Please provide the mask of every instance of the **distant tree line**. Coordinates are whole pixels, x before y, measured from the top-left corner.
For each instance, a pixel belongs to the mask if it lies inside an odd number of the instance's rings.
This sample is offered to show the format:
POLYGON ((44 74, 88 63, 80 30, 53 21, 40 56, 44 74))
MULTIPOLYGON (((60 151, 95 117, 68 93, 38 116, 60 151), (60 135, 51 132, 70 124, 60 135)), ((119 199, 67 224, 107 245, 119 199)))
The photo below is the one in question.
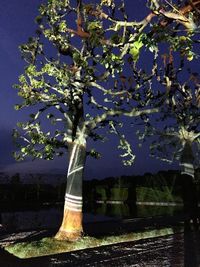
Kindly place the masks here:
MULTIPOLYGON (((173 170, 167 171, 160 171, 156 174, 147 173, 142 176, 138 175, 136 176, 132 176, 108 177, 101 180, 96 179, 90 180, 85 180, 83 183, 83 192, 85 196, 85 203, 94 203, 99 200, 106 201, 121 201, 135 203, 138 201, 155 201, 159 202, 166 201, 182 201, 183 192, 182 191, 182 178, 179 171, 173 170)), ((53 203, 58 202, 63 202, 63 197, 65 193, 64 182, 61 182, 55 185, 42 183, 42 177, 40 183, 28 184, 24 184, 20 179, 20 175, 18 174, 12 176, 10 183, 0 185, 0 200, 2 204, 7 203, 14 203, 24 202, 25 204, 29 204, 33 206, 38 203, 45 202, 53 203)), ((198 169, 195 174, 197 186, 199 192, 200 169, 198 169)))

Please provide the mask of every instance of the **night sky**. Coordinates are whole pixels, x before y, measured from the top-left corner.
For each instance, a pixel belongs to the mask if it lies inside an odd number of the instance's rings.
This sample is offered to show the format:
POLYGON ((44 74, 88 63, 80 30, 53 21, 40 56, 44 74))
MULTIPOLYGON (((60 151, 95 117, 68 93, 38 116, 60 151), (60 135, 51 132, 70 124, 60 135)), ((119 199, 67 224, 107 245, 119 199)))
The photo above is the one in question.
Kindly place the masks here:
MULTIPOLYGON (((1 110, 0 121, 0 151, 1 155, 0 160, 0 171, 11 172, 43 172, 47 173, 66 172, 67 168, 67 158, 65 157, 52 161, 34 160, 36 161, 27 160, 22 162, 16 163, 11 154, 14 149, 12 138, 12 129, 16 127, 16 122, 25 120, 29 117, 22 111, 14 111, 14 105, 20 102, 16 89, 13 89, 13 84, 17 83, 18 77, 23 72, 24 66, 24 62, 21 57, 18 46, 28 40, 28 37, 33 36, 36 28, 34 20, 37 14, 37 9, 42 0, 36 0, 32 1, 28 0, 1 0, 0 11, 0 57, 1 61, 0 68, 0 106, 1 110)), ((134 148, 136 155, 135 165, 128 167, 122 166, 116 147, 117 143, 116 140, 109 142, 97 144, 97 148, 104 153, 101 160, 88 159, 86 165, 85 178, 98 178, 110 176, 118 176, 123 174, 130 175, 142 174, 146 172, 156 172, 162 169, 172 169, 177 168, 176 164, 172 165, 150 158, 147 147, 139 148, 134 136, 132 137, 134 148)), ((136 15, 135 18, 140 17, 141 20, 144 16, 144 7, 146 1, 142 0, 138 1, 127 1, 129 5, 129 10, 136 15)), ((128 135, 130 136, 132 129, 130 129, 128 135)))

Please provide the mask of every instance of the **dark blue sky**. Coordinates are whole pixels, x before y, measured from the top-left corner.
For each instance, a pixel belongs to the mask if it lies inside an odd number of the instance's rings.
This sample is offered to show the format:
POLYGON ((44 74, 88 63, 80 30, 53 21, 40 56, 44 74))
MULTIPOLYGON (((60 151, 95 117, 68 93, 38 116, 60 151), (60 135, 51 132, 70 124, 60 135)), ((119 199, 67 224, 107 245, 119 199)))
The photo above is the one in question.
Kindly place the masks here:
MULTIPOLYGON (((18 76, 23 73, 24 63, 21 58, 18 46, 26 42, 28 38, 34 34, 36 27, 34 19, 37 14, 37 9, 42 0, 1 0, 0 11, 0 57, 1 61, 0 66, 0 107, 1 111, 0 120, 0 171, 23 172, 49 172, 66 171, 67 167, 67 158, 59 158, 54 161, 46 162, 40 160, 34 161, 27 161, 16 163, 12 156, 13 147, 11 134, 16 125, 17 121, 24 121, 27 115, 22 112, 18 112, 14 110, 14 105, 18 103, 17 91, 13 88, 13 84, 17 83, 18 76)), ((131 167, 125 167, 121 164, 116 147, 117 143, 115 139, 114 141, 96 145, 103 152, 103 156, 101 160, 88 159, 85 174, 86 178, 98 178, 108 176, 116 176, 124 174, 142 174, 146 172, 155 172, 161 169, 165 169, 176 168, 173 166, 148 157, 148 148, 138 149, 137 143, 133 141, 136 157, 135 164, 131 167)), ((128 1, 128 10, 136 15, 133 17, 142 19, 144 15, 145 0, 136 1, 128 1)), ((129 136, 132 130, 133 129, 129 129, 129 136)))

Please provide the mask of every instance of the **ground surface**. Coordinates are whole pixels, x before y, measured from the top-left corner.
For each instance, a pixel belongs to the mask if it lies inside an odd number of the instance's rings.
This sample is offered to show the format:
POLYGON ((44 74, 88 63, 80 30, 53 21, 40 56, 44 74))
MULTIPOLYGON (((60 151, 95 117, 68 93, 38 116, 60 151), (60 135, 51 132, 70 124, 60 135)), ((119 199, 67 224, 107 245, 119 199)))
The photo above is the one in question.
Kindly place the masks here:
POLYGON ((92 266, 101 267, 107 266, 124 267, 128 266, 141 267, 200 267, 200 234, 192 232, 188 233, 171 235, 165 237, 125 243, 102 247, 95 249, 88 249, 69 253, 65 253, 56 255, 25 260, 20 260, 10 255, 3 251, 0 254, 0 266, 3 267, 69 267, 67 266, 76 267, 92 266))
MULTIPOLYGON (((21 260, 13 256, 2 249, 0 249, 0 267, 69 267, 82 267, 86 266, 107 267, 111 266, 120 267, 132 266, 135 267, 200 267, 200 231, 190 231, 185 228, 185 232, 158 238, 154 238, 106 246, 97 248, 81 250, 74 252, 64 253, 51 256, 47 256, 36 258, 21 260)), ((32 240, 36 240, 48 235, 52 235, 54 233, 45 230, 43 231, 30 231, 22 233, 1 233, 0 240, 0 244, 1 246, 18 241, 32 240)), ((98 229, 100 234, 106 230, 109 232, 120 229, 125 225, 126 230, 133 230, 137 228, 138 224, 145 227, 145 222, 130 221, 121 222, 104 223, 103 225, 88 225, 88 231, 94 232, 95 229, 98 229)), ((163 219, 154 221, 154 222, 150 220, 150 224, 157 228, 160 224, 164 224, 163 219)), ((177 229, 175 224, 171 226, 177 229)), ((164 220, 169 225, 169 221, 164 220)), ((146 225, 148 225, 147 220, 146 225)))

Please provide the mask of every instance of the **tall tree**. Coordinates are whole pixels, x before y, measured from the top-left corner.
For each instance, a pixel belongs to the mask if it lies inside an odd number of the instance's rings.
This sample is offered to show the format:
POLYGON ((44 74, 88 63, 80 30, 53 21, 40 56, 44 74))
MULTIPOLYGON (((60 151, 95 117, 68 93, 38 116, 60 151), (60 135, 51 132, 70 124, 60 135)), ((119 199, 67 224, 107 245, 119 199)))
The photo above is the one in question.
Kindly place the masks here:
POLYGON ((160 5, 160 1, 150 1, 157 9, 152 13, 156 14, 160 12, 165 18, 159 22, 159 28, 155 29, 150 33, 157 48, 160 56, 155 67, 155 78, 160 84, 154 91, 154 97, 152 97, 152 105, 161 107, 159 115, 154 121, 150 121, 145 117, 146 128, 145 131, 138 131, 141 140, 148 136, 159 136, 159 140, 155 140, 152 144, 151 149, 153 155, 167 161, 172 162, 178 158, 184 172, 193 175, 193 165, 187 169, 185 162, 192 163, 194 158, 198 161, 198 154, 196 158, 192 151, 192 146, 196 144, 196 152, 199 153, 199 125, 200 113, 199 109, 200 105, 199 98, 199 73, 190 71, 194 66, 191 61, 197 61, 199 56, 198 25, 199 25, 200 1, 197 0, 184 2, 177 1, 171 2, 166 1, 166 6, 160 5), (171 32, 171 38, 167 33, 171 32), (163 43, 163 47, 158 45, 163 43), (190 154, 190 160, 187 158, 190 154))
MULTIPOLYGON (((133 38, 132 33, 126 28, 124 23, 118 26, 118 20, 114 20, 103 12, 103 8, 109 13, 114 13, 115 8, 114 4, 103 1, 98 5, 84 4, 80 1, 65 1, 49 0, 47 4, 40 7, 40 15, 36 19, 39 26, 36 37, 30 38, 28 43, 21 46, 22 54, 27 63, 24 74, 20 75, 18 88, 19 94, 23 99, 23 103, 15 107, 19 109, 32 106, 32 113, 28 122, 17 124, 24 130, 20 134, 23 141, 20 150, 16 154, 16 159, 21 159, 28 155, 37 158, 51 159, 56 155, 61 155, 67 150, 69 158, 64 210, 62 225, 56 236, 59 239, 68 239, 72 240, 80 237, 82 230, 82 180, 86 157, 86 144, 89 137, 95 140, 102 137, 95 131, 106 126, 113 120, 112 128, 116 121, 111 118, 121 115, 136 116, 157 111, 157 109, 145 109, 145 102, 139 110, 133 97, 135 89, 129 79, 129 91, 125 87, 125 78, 123 74, 125 63, 124 59, 128 52, 127 41, 133 38), (56 130, 52 127, 47 126, 46 120, 56 125, 56 130), (103 19, 107 21, 105 25, 103 19)), ((124 21, 125 13, 121 4, 115 11, 124 21)), ((134 58, 138 53, 137 49, 129 56, 134 58)), ((145 86, 138 80, 138 89, 145 86)), ((129 147, 123 136, 123 146, 129 147)), ((128 154, 133 161, 133 156, 129 150, 128 154)), ((95 151, 90 151, 91 155, 96 155, 95 151)), ((15 130, 15 136, 20 135, 15 130)), ((138 23, 132 23, 134 27, 138 23)))
MULTIPOLYGON (((145 129, 138 131, 140 139, 144 140, 146 136, 151 136, 152 143, 150 147, 152 155, 162 160, 170 162, 178 161, 181 168, 181 172, 184 204, 185 210, 195 219, 197 207, 197 195, 194 177, 195 171, 195 166, 199 166, 200 136, 200 128, 199 79, 199 73, 190 71, 195 68, 195 61, 197 62, 199 55, 198 26, 199 25, 200 1, 189 1, 184 3, 180 1, 169 2, 165 1, 168 5, 164 7, 165 19, 160 22, 163 32, 153 31, 154 41, 156 41, 160 38, 159 42, 168 40, 169 48, 165 44, 162 48, 162 54, 161 59, 156 66, 155 74, 157 80, 160 84, 155 91, 159 97, 153 98, 152 105, 161 107, 159 116, 150 121, 148 117, 144 117, 145 129), (166 32, 166 31, 171 32, 171 41, 166 32), (166 11, 167 6, 172 8, 166 11)), ((152 1, 160 11, 160 1, 152 1)))
POLYGON ((198 201, 195 174, 195 167, 199 167, 200 163, 200 118, 199 85, 200 79, 199 74, 190 70, 184 71, 183 58, 180 66, 176 68, 173 59, 171 58, 166 67, 164 72, 164 79, 161 79, 161 83, 167 90, 167 97, 164 97, 164 101, 159 115, 156 120, 149 122, 146 121, 146 128, 144 132, 140 133, 140 138, 143 139, 149 135, 153 140, 150 147, 151 151, 151 154, 159 159, 172 163, 178 161, 181 169, 182 193, 185 213, 189 214, 195 225, 198 221, 197 219, 198 201))
MULTIPOLYGON (((127 162, 132 164, 134 157, 123 134, 119 133, 115 126, 120 122, 118 117, 123 115, 129 117, 143 116, 150 113, 157 112, 158 108, 150 107, 149 102, 152 97, 152 78, 155 74, 156 66, 156 60, 158 56, 157 43, 163 30, 168 23, 177 22, 181 23, 192 31, 196 27, 193 20, 175 12, 161 9, 157 1, 150 1, 149 13, 141 22, 129 21, 125 11, 124 1, 105 0, 97 1, 91 4, 85 3, 81 0, 74 1, 66 0, 48 0, 47 4, 40 5, 40 14, 36 19, 38 26, 36 36, 29 39, 28 43, 21 46, 22 55, 27 63, 24 74, 20 76, 18 85, 19 95, 23 100, 22 104, 16 105, 17 109, 32 107, 32 113, 28 122, 18 124, 22 132, 15 131, 14 135, 22 138, 20 149, 15 155, 18 160, 28 156, 35 158, 53 159, 55 155, 61 156, 66 149, 69 157, 63 221, 55 238, 74 240, 81 236, 82 228, 82 180, 86 157, 88 153, 97 157, 96 151, 87 152, 86 147, 88 138, 101 139, 98 129, 108 127, 120 136, 120 147, 126 150, 125 156, 130 156, 127 162), (153 53, 150 74, 146 74, 135 66, 140 57, 140 52, 144 46, 153 53), (156 23, 150 24, 153 18, 157 19, 156 23), (54 126, 48 126, 46 122, 51 122, 54 126)), ((171 32, 165 32, 162 40, 173 43, 173 40, 169 38, 171 32)))
MULTIPOLYGON (((159 114, 155 120, 150 122, 146 120, 145 131, 138 131, 141 140, 148 136, 154 137, 150 148, 152 156, 154 156, 160 159, 171 163, 178 160, 183 173, 194 177, 194 168, 199 166, 200 140, 200 123, 199 125, 200 117, 199 86, 200 78, 198 72, 192 72, 190 69, 184 70, 183 58, 179 67, 175 67, 175 63, 170 54, 170 60, 165 66, 160 77, 160 82, 164 88, 164 93, 160 93, 161 97, 159 99, 162 103, 162 107, 159 114)), ((156 103, 157 99, 153 104, 157 105, 156 103)), ((186 68, 189 68, 188 63, 186 68)))

